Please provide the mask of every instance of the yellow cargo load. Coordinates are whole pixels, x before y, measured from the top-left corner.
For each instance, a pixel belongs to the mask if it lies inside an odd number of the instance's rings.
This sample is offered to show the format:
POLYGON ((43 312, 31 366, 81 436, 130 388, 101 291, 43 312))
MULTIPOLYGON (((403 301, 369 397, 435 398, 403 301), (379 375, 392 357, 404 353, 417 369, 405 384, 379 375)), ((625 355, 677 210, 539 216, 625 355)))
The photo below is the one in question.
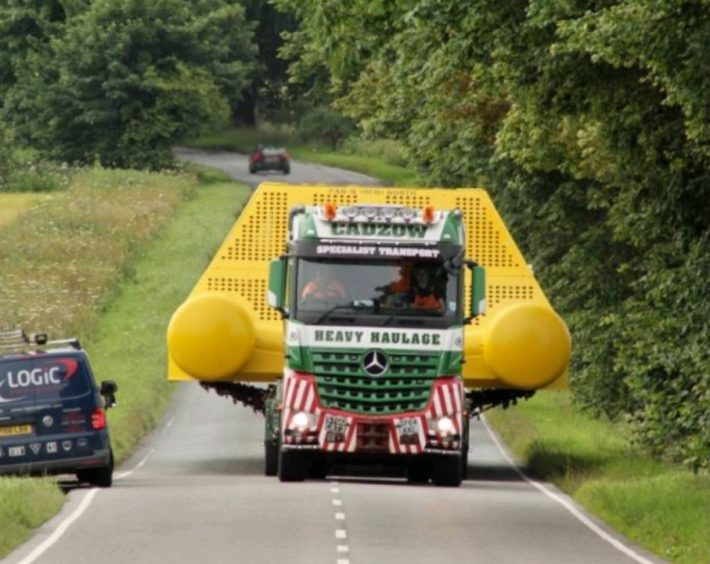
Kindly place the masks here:
MULTIPOLYGON (((389 204, 420 208, 431 204, 438 209, 460 209, 464 215, 466 257, 486 268, 487 312, 465 328, 463 379, 466 388, 563 389, 568 385, 567 370, 571 345, 568 328, 552 308, 486 192, 481 189, 441 189, 306 185, 263 183, 256 190, 187 300, 175 313, 168 328, 169 380, 271 382, 282 376, 284 366, 283 323, 278 312, 267 306, 267 292, 269 261, 285 253, 289 211, 294 205, 321 205, 330 202, 340 205, 367 204, 389 204)), ((470 271, 465 282, 470 285, 470 271)))

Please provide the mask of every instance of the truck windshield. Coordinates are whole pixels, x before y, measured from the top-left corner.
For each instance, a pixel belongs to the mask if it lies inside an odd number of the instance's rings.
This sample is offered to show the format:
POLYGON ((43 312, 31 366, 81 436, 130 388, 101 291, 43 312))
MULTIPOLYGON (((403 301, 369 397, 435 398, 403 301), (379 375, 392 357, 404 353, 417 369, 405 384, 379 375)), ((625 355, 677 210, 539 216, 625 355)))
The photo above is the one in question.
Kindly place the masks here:
POLYGON ((305 323, 316 324, 328 324, 383 325, 447 327, 461 323, 459 275, 446 272, 440 262, 408 261, 374 261, 370 262, 350 261, 331 262, 309 259, 298 259, 296 273, 294 318, 305 323))

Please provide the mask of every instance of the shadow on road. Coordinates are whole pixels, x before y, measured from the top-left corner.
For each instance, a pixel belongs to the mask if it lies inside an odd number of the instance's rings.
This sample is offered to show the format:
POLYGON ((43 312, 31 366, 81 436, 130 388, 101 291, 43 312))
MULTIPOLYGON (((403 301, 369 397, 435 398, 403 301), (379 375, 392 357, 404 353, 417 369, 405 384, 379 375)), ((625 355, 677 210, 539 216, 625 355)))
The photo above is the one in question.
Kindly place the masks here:
POLYGON ((492 464, 488 465, 481 465, 469 466, 468 471, 467 481, 472 481, 511 482, 521 482, 525 480, 518 471, 512 466, 505 464, 492 464))

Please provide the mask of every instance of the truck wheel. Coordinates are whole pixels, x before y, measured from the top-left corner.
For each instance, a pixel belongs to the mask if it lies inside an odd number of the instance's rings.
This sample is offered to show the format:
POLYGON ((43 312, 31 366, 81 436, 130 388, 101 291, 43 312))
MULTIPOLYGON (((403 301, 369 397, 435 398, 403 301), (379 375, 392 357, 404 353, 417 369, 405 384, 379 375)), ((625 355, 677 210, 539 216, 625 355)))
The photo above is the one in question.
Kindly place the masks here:
POLYGON ((430 461, 423 457, 419 457, 411 461, 407 466, 406 472, 407 482, 415 484, 426 484, 431 476, 431 466, 430 461))
POLYGON ((460 456, 450 455, 445 455, 435 459, 433 463, 432 472, 432 481, 436 486, 453 487, 459 487, 462 481, 462 462, 460 456))
POLYGON ((327 476, 330 469, 330 465, 325 458, 321 457, 315 457, 311 462, 308 477, 313 479, 324 480, 327 476))
POLYGON ((462 447, 461 465, 462 469, 462 480, 468 479, 468 471, 469 449, 469 444, 463 444, 462 447))
POLYGON ((308 469, 307 460, 303 452, 295 451, 290 451, 279 448, 278 473, 278 477, 281 482, 290 482, 303 481, 306 477, 308 473, 308 469))
POLYGON ((264 441, 265 451, 265 476, 276 476, 278 471, 278 466, 279 450, 278 441, 273 439, 264 441))

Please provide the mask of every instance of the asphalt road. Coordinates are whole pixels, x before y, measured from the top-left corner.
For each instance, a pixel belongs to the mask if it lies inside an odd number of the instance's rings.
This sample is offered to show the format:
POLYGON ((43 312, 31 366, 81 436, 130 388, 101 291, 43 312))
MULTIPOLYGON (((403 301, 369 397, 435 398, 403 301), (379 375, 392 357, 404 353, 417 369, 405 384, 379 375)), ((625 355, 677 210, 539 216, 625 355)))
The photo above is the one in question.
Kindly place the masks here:
POLYGON ((575 518, 566 508, 525 480, 510 465, 480 421, 473 425, 470 477, 459 489, 409 485, 400 478, 329 476, 327 480, 288 484, 263 476, 262 417, 202 389, 197 384, 181 384, 164 423, 119 471, 113 489, 73 488, 63 512, 39 529, 33 538, 5 560, 7 564, 100 562, 107 564, 208 562, 335 564, 408 563, 621 563, 653 561, 627 555, 575 518))
POLYGON ((177 157, 184 160, 217 168, 223 170, 236 179, 246 183, 253 188, 263 181, 285 182, 297 184, 308 183, 324 183, 336 185, 382 185, 380 180, 361 174, 336 168, 296 161, 291 161, 291 171, 287 176, 280 172, 265 171, 250 175, 248 168, 248 155, 224 151, 208 151, 186 148, 178 148, 174 152, 177 157))
MULTIPOLYGON (((567 497, 548 486, 527 480, 516 469, 481 421, 472 424, 469 478, 459 489, 407 484, 397 477, 336 476, 302 483, 283 483, 263 475, 263 417, 201 388, 196 384, 182 383, 162 425, 144 441, 132 459, 116 471, 114 488, 104 490, 68 485, 68 499, 63 510, 5 560, 4 564, 68 564, 99 560, 102 564, 147 563, 277 563, 302 564, 451 563, 623 563, 656 561, 580 511, 567 497)), ((243 157, 225 153, 207 154, 190 150, 183 157, 222 168, 236 177, 256 184, 264 177, 249 175, 243 157)), ((289 181, 364 183, 363 176, 339 171, 331 177, 328 168, 294 163, 289 181)))

